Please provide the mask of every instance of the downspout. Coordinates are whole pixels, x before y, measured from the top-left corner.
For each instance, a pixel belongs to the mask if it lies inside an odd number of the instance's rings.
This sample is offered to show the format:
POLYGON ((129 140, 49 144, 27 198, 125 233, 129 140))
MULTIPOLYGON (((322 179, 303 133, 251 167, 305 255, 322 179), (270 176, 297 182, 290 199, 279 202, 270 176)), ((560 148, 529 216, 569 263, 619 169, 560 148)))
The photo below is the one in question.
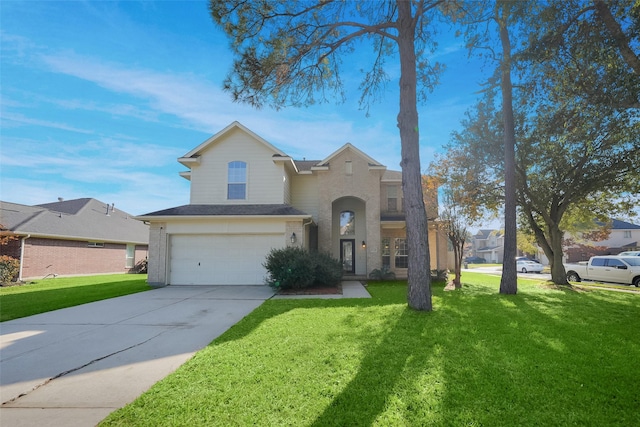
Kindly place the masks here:
POLYGON ((23 267, 24 253, 25 243, 26 239, 30 238, 32 234, 29 234, 24 237, 21 240, 20 262, 18 281, 22 281, 23 277, 23 267))
POLYGON ((314 222, 312 218, 309 218, 309 222, 307 223, 304 222, 304 219, 302 224, 303 226, 303 235, 305 239, 305 243, 307 247, 306 249, 308 250, 309 248, 309 241, 308 234, 306 231, 306 227, 314 222))

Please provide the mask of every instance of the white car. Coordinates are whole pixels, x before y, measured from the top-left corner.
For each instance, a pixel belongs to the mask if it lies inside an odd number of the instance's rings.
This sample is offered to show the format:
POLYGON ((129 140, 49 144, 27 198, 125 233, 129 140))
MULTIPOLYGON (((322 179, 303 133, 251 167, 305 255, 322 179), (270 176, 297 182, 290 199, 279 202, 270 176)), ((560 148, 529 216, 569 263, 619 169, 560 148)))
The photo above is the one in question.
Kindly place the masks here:
POLYGON ((620 253, 616 256, 640 256, 640 251, 627 251, 625 252, 620 253))
POLYGON ((524 273, 534 272, 537 273, 541 273, 543 269, 543 268, 542 264, 531 261, 522 260, 518 260, 516 263, 517 271, 524 273))

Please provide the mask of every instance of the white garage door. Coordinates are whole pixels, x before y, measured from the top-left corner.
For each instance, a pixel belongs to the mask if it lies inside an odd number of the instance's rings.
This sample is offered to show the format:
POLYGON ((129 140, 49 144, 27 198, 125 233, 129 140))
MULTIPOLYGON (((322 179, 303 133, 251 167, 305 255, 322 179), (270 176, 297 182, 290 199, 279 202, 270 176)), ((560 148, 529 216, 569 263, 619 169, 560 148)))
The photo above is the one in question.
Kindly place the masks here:
POLYGON ((170 241, 170 261, 169 284, 176 285, 252 285, 265 283, 266 271, 262 265, 271 249, 284 246, 284 234, 270 234, 268 235, 172 235, 170 241))

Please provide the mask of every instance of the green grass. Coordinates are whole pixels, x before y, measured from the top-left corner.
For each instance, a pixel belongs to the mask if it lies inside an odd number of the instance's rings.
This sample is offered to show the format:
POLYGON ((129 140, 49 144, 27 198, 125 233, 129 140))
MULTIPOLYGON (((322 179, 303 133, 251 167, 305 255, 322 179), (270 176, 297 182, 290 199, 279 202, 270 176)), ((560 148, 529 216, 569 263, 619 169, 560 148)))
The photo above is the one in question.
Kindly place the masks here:
POLYGON ((498 295, 499 277, 463 272, 464 287, 461 291, 443 292, 443 283, 433 286, 434 312, 415 312, 406 307, 406 285, 399 283, 370 284, 371 300, 269 300, 130 405, 111 414, 102 424, 130 426, 464 426, 621 426, 640 425, 640 331, 640 295, 603 291, 581 292, 554 289, 529 280, 520 280, 518 296, 498 295))
POLYGON ((24 285, 0 288, 0 321, 5 321, 68 307, 143 291, 151 289, 146 282, 147 275, 128 275, 118 274, 114 275, 89 276, 66 278, 55 278, 39 280, 24 285))

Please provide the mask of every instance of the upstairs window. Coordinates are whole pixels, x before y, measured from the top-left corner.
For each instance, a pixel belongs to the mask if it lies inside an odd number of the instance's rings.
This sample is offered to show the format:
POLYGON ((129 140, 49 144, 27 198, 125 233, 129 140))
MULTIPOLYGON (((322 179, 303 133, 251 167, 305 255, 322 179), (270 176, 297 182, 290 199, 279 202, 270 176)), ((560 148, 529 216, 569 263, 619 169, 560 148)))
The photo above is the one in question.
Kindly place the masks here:
POLYGON ((389 185, 387 188, 388 212, 396 212, 398 209, 398 198, 397 200, 398 187, 395 185, 389 185))
POLYGON ((343 236, 355 235, 355 213, 352 211, 342 211, 340 214, 340 235, 343 236))
POLYGON ((228 200, 242 200, 246 199, 246 163, 241 161, 233 161, 228 164, 228 200))

